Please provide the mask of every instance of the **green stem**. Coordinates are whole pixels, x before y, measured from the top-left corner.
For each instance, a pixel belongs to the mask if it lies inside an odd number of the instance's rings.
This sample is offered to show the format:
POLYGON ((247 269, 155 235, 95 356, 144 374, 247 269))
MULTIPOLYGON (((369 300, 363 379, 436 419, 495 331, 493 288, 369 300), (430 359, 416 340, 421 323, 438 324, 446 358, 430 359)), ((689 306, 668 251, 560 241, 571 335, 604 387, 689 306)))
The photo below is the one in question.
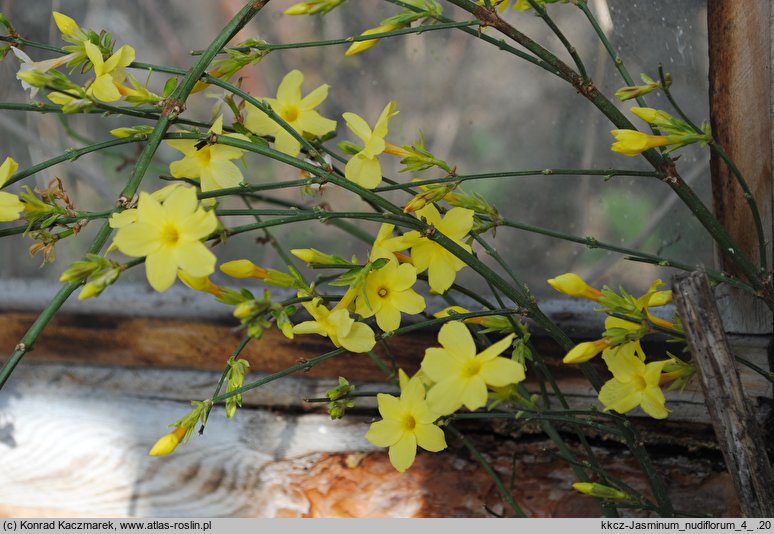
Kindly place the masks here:
MULTIPOLYGON (((625 83, 629 86, 634 86, 635 84, 626 67, 623 60, 615 50, 593 14, 588 7, 586 0, 577 0, 575 3, 583 12, 603 45, 625 83)), ((635 99, 639 106, 646 107, 645 99, 638 95, 635 99)))
POLYGON ((560 41, 572 58, 576 66, 581 77, 585 81, 589 81, 586 69, 575 47, 571 44, 563 33, 548 14, 546 9, 535 0, 528 0, 530 5, 544 21, 560 41))
MULTIPOLYGON (((644 252, 599 241, 593 237, 581 237, 533 225, 526 224, 505 219, 498 221, 498 226, 505 226, 584 245, 590 249, 596 248, 629 255, 631 260, 646 261, 664 267, 672 267, 690 272, 695 270, 696 266, 644 252)), ((709 271, 708 275, 712 280, 725 283, 752 292, 753 288, 737 279, 717 271, 709 271)))
POLYGON ((27 177, 59 163, 66 161, 74 161, 82 155, 112 147, 139 142, 144 140, 144 136, 137 136, 129 138, 114 139, 80 148, 81 149, 70 149, 60 155, 24 169, 17 172, 9 178, 3 188, 13 184, 27 177))
MULTIPOLYGON (((245 336, 230 356, 219 380, 211 399, 217 396, 220 392, 233 362, 241 353, 252 338, 251 336, 245 336)), ((206 415, 201 419, 207 422, 213 406, 212 400, 206 410, 206 415)), ((199 435, 203 434, 205 427, 204 422, 199 429, 199 435)))
MULTIPOLYGON (((338 39, 298 42, 281 44, 259 43, 249 47, 235 47, 223 49, 223 53, 230 51, 246 52, 252 49, 264 51, 270 51, 305 48, 331 46, 336 45, 351 44, 354 42, 387 38, 410 34, 420 34, 425 32, 455 28, 460 28, 480 25, 480 21, 476 20, 470 20, 466 21, 428 24, 386 32, 370 34, 365 36, 361 35, 338 39)), ((199 49, 191 52, 192 55, 198 55, 202 53, 199 49)))
POLYGON ((396 190, 402 190, 440 183, 462 183, 468 181, 513 177, 548 176, 602 176, 606 179, 618 176, 649 177, 660 177, 659 173, 652 171, 643 171, 619 169, 559 169, 545 168, 531 170, 495 172, 465 175, 458 175, 419 180, 408 183, 386 185, 375 188, 373 192, 382 192, 396 190))

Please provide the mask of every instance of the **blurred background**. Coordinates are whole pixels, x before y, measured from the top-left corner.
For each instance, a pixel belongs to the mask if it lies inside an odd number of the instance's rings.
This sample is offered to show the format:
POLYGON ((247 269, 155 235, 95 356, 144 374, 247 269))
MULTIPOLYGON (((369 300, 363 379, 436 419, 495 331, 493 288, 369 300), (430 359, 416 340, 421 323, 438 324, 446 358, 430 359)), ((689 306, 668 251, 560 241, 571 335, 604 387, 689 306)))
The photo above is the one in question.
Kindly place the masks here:
MULTIPOLYGON (((388 140, 397 145, 414 143, 421 128, 429 150, 456 167, 459 174, 546 168, 649 169, 643 160, 611 153, 610 123, 574 89, 540 69, 460 31, 446 30, 388 39, 362 54, 345 57, 347 45, 276 51, 242 72, 244 88, 257 97, 273 97, 285 73, 298 68, 305 74, 304 95, 324 82, 331 86, 328 99, 318 108, 324 116, 338 120, 337 136, 329 145, 345 139, 356 141, 340 117, 347 110, 361 115, 372 125, 388 100, 396 100, 400 114, 391 122, 388 140)), ((656 253, 692 264, 712 264, 712 243, 667 186, 652 178, 537 176, 467 182, 463 188, 483 194, 509 219, 656 253)), ((138 61, 188 68, 196 61, 189 51, 205 48, 242 4, 239 0, 183 0, 116 2, 81 0, 35 1, 0 0, 0 8, 22 36, 58 46, 64 45, 51 17, 52 9, 67 14, 85 28, 111 31, 117 47, 127 42, 136 49, 138 61)), ((641 72, 657 79, 659 62, 673 76, 673 93, 696 124, 708 118, 706 7, 704 0, 665 1, 589 0, 589 4, 637 83, 641 72)), ((539 297, 552 295, 545 279, 573 270, 595 285, 623 285, 636 293, 646 289, 653 277, 668 278, 669 271, 623 260, 617 255, 517 230, 500 227, 492 243, 539 297)), ((0 158, 10 155, 24 168, 85 144, 110 139, 109 129, 149 122, 131 118, 27 113, 0 110, 0 158)), ((401 9, 380 0, 351 0, 324 17, 292 17, 281 13, 296 0, 273 0, 237 37, 284 43, 354 36, 401 9)), ((112 205, 129 176, 140 146, 129 145, 109 151, 86 155, 74 162, 57 165, 22 182, 43 187, 59 176, 79 209, 96 210, 112 205)), ((92 223, 79 235, 57 246, 57 262, 41 267, 42 257, 27 254, 32 240, 19 236, 0 240, 0 275, 7 278, 44 277, 54 279, 86 250, 99 224, 92 223)), ((549 12, 576 47, 595 83, 609 96, 624 84, 582 13, 571 5, 549 5, 549 12)), ((312 221, 273 230, 288 248, 313 247, 348 257, 354 253, 363 259, 369 248, 332 226, 312 221)), ((678 150, 680 174, 710 203, 709 152, 693 146, 678 150)), ((235 237, 217 250, 220 262, 246 257, 262 265, 282 267, 271 248, 250 235, 235 237)), ((360 200, 347 193, 330 188, 312 196, 299 190, 286 190, 274 195, 307 206, 326 204, 334 210, 367 209, 360 200)), ((520 30, 572 63, 559 42, 534 14, 509 10, 503 15, 520 30)), ((298 171, 248 153, 244 173, 247 183, 297 179, 298 171)), ((23 102, 29 99, 15 78, 19 63, 11 53, 0 64, 0 102, 23 102)), ((190 97, 185 117, 209 122, 222 92, 213 88, 190 97)), ((158 179, 181 154, 163 145, 142 184, 151 192, 167 184, 158 179)), ((398 173, 398 158, 382 156, 384 174, 400 181, 443 176, 440 171, 429 171, 412 176, 398 173)), ((660 92, 645 97, 650 106, 673 112, 660 92)), ((458 21, 472 18, 442 1, 445 15, 458 21)), ((486 289, 467 268, 460 278, 481 292, 486 289)), ((151 88, 160 94, 166 77, 152 74, 151 88)), ((27 48, 34 61, 51 57, 50 53, 27 48)), ((396 192, 391 198, 402 205, 411 197, 396 192)), ((143 273, 136 269, 124 278, 142 281, 143 273)), ((143 81, 147 73, 136 70, 135 76, 143 81)), ((629 114, 639 128, 646 124, 629 114)), ((243 208, 237 200, 224 205, 243 208)), ((618 104, 623 111, 636 104, 618 104)))

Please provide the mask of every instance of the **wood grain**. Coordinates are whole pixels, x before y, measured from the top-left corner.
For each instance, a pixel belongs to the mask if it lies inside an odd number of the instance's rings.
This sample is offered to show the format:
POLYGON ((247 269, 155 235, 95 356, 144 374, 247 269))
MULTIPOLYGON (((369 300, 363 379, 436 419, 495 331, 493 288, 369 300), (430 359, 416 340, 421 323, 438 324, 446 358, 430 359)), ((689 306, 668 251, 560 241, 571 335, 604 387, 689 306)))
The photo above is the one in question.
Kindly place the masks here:
MULTIPOLYGON (((709 0, 708 6, 710 106, 713 137, 727 152, 745 176, 761 213, 768 247, 768 260, 771 265, 774 191, 772 184, 772 105, 771 2, 761 1, 734 2, 726 0, 709 0)), ((745 253, 755 260, 759 256, 754 224, 742 190, 722 160, 713 154, 711 161, 714 206, 716 215, 745 253)), ((774 328, 774 320, 770 311, 756 301, 737 291, 724 291, 723 321, 728 331, 751 334, 770 334, 774 328)), ((721 267, 730 272, 735 272, 733 265, 724 255, 727 251, 720 251, 721 267)))
MULTIPOLYGON (((222 409, 215 409, 203 436, 195 435, 170 456, 152 459, 146 452, 168 425, 191 407, 184 399, 207 395, 218 373, 73 365, 25 365, 0 394, 0 516, 64 517, 68 516, 221 517, 486 517, 485 505, 499 513, 506 512, 489 477, 459 443, 449 440, 449 451, 433 454, 420 451, 415 466, 403 475, 391 468, 385 451, 372 446, 363 437, 372 416, 356 415, 336 422, 323 415, 263 408, 245 408, 226 421, 222 409)), ((516 458, 515 496, 532 517, 599 516, 599 511, 590 499, 570 490, 575 475, 565 462, 556 458, 552 443, 528 432, 520 432, 514 420, 482 434, 483 427, 459 426, 484 450, 501 476, 508 480, 516 458)), ((680 509, 731 516, 738 515, 727 474, 718 467, 717 454, 703 446, 689 450, 673 445, 653 457, 680 509)), ((646 485, 630 456, 614 441, 596 438, 594 453, 615 476, 646 492, 646 485)), ((298 390, 325 386, 314 379, 299 379, 298 390)), ((583 454, 579 443, 567 442, 575 454, 583 454)), ((280 400, 294 392, 274 390, 280 400)), ((252 395, 251 404, 267 400, 252 395)))
POLYGON ((743 513, 746 517, 774 517, 774 473, 766 453, 766 443, 761 429, 755 420, 750 405, 735 369, 735 363, 723 327, 706 273, 701 271, 676 278, 674 285, 675 298, 691 349, 705 395, 705 401, 728 469, 732 476, 743 513))

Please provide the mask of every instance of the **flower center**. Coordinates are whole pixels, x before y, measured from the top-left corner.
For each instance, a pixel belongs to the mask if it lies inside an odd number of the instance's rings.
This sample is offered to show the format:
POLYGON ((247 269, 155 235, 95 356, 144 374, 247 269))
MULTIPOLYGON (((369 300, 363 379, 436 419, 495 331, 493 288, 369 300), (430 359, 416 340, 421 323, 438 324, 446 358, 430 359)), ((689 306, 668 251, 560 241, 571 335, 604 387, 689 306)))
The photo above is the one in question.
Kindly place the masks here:
POLYGON ((641 376, 634 376, 631 383, 634 389, 641 392, 646 390, 647 389, 647 385, 643 377, 641 376))
POLYGON ((165 245, 172 246, 176 245, 180 239, 180 234, 178 229, 176 225, 172 224, 167 224, 162 228, 161 235, 161 240, 165 245))
POLYGON ((379 297, 384 298, 388 296, 389 292, 389 291, 386 287, 382 287, 378 289, 377 293, 379 297))
POLYGON ((299 108, 295 105, 285 105, 282 109, 280 114, 284 120, 290 123, 296 121, 299 115, 299 108))
POLYGON ((206 146, 197 151, 197 157, 199 161, 202 166, 207 166, 210 164, 211 156, 211 151, 209 146, 206 146))
POLYGON ((470 378, 476 376, 480 373, 481 367, 481 363, 478 358, 473 358, 465 363, 461 373, 464 378, 470 378))
POLYGON ((402 417, 401 424, 404 431, 413 431, 417 425, 415 418, 412 414, 406 414, 402 417))

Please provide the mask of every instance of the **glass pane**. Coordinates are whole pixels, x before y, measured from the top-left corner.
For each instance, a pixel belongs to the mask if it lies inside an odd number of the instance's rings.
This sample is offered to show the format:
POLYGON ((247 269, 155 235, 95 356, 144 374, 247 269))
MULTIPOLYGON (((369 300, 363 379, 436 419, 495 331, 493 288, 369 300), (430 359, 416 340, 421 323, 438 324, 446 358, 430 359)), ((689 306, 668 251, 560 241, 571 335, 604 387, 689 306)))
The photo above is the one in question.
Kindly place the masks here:
MULTIPOLYGON (((372 123, 388 100, 395 99, 401 114, 390 125, 388 140, 397 145, 413 143, 421 128, 430 150, 453 165, 459 174, 554 168, 649 169, 643 160, 611 153, 611 124, 573 88, 542 70, 460 31, 435 31, 381 41, 374 49, 346 58, 346 45, 274 51, 256 66, 244 69, 242 86, 257 97, 272 97, 285 72, 298 68, 306 74, 305 93, 325 82, 331 85, 322 113, 339 121, 337 141, 352 138, 341 119, 342 112, 353 111, 372 123)), ((712 248, 706 235, 666 185, 653 178, 536 175, 465 182, 465 191, 478 192, 493 202, 506 219, 656 253, 692 264, 712 264, 712 248)), ((194 61, 188 51, 205 47, 236 8, 234 3, 197 0, 170 0, 162 4, 148 0, 122 3, 74 1, 52 3, 7 2, 6 15, 26 38, 63 45, 50 16, 50 7, 65 12, 86 27, 109 30, 118 43, 131 43, 139 60, 188 68, 194 61)), ((662 1, 593 0, 588 3, 636 81, 642 72, 656 78, 659 62, 674 79, 673 92, 696 123, 708 118, 706 8, 704 0, 662 1)), ((655 276, 666 278, 669 273, 644 264, 623 261, 619 255, 511 228, 499 228, 493 244, 513 269, 540 296, 552 295, 544 280, 561 272, 576 271, 593 284, 642 288, 655 276)), ((0 155, 11 154, 24 168, 87 142, 110 139, 108 129, 137 123, 124 117, 101 120, 82 115, 66 116, 0 111, 0 155)), ((238 37, 256 37, 272 43, 334 39, 359 34, 400 9, 386 1, 352 1, 323 17, 293 17, 282 15, 289 2, 273 2, 238 37)), ((31 183, 43 188, 54 176, 61 177, 79 209, 96 210, 112 204, 129 175, 139 147, 129 145, 40 172, 31 183)), ((609 95, 624 84, 581 12, 570 4, 549 5, 550 13, 576 47, 595 83, 609 95)), ((32 243, 29 238, 0 239, 0 273, 5 277, 58 276, 68 263, 83 255, 98 225, 91 224, 76 238, 57 247, 58 263, 39 270, 40 255, 31 259, 25 251, 32 243)), ((314 247, 345 256, 366 256, 369 244, 354 241, 332 225, 314 222, 276 229, 274 233, 290 247, 314 247)), ((679 151, 678 169, 706 202, 710 202, 708 152, 692 145, 679 151)), ((272 195, 300 205, 326 205, 336 209, 366 209, 361 201, 333 187, 311 196, 297 189, 272 195)), ((270 247, 249 236, 228 241, 218 254, 221 260, 247 257, 262 265, 281 265, 270 247)), ((509 10, 503 16, 571 65, 571 59, 537 16, 509 10)), ((246 178, 251 183, 298 178, 298 171, 249 155, 246 178)), ((27 97, 14 80, 17 60, 9 55, 0 66, 0 101, 26 101, 27 97)), ((166 184, 158 178, 169 174, 168 164, 180 155, 166 146, 158 153, 142 187, 152 191, 166 184)), ((218 91, 213 88, 190 99, 185 117, 209 121, 218 91)), ((413 178, 399 172, 397 159, 381 158, 385 174, 403 182, 413 178)), ((657 93, 647 96, 649 106, 670 110, 664 96, 657 93)), ((446 15, 461 21, 471 18, 443 1, 446 15)), ((486 291, 468 269, 461 273, 477 290, 486 291)), ((165 78, 154 74, 150 83, 158 93, 165 78)), ((411 198, 403 192, 389 196, 402 205, 411 198)), ((34 60, 52 56, 48 53, 27 49, 34 60)), ((423 179, 442 175, 431 170, 414 176, 423 179)), ((626 112, 639 128, 646 125, 626 112)), ((144 81, 145 71, 135 72, 144 81)))

